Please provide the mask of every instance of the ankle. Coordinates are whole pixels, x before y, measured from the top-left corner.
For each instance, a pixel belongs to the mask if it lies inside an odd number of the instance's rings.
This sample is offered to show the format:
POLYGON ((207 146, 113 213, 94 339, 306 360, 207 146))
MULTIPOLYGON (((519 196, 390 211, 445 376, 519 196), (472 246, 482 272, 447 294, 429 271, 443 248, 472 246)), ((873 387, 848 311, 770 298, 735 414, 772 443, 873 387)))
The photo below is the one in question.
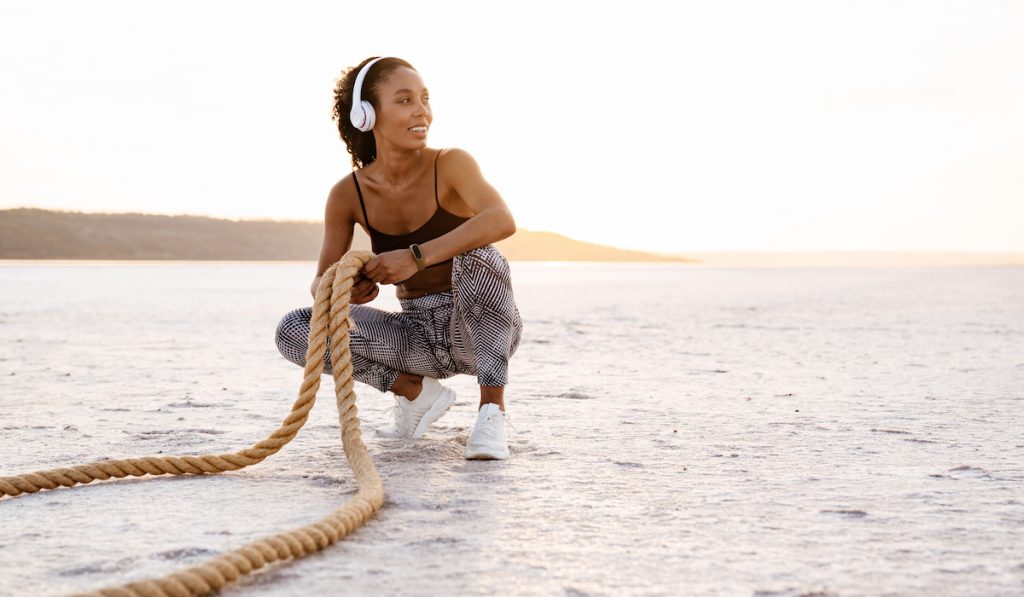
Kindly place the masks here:
POLYGON ((406 400, 413 401, 421 394, 423 387, 423 377, 414 377, 403 374, 393 384, 391 390, 394 394, 404 397, 406 400))
POLYGON ((499 409, 503 412, 505 411, 504 396, 504 386, 488 386, 480 385, 480 405, 478 409, 483 407, 485 404, 492 403, 498 405, 499 409))

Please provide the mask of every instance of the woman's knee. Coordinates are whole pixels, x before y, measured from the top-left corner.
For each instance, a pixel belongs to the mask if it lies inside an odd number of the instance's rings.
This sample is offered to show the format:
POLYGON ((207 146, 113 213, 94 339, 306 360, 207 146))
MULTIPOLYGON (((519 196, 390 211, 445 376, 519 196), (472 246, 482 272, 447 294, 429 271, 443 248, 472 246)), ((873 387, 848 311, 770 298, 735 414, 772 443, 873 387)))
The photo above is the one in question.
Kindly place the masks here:
POLYGON ((486 245, 462 253, 453 257, 453 271, 460 272, 482 274, 488 274, 502 278, 510 278, 510 271, 508 261, 498 248, 493 245, 486 245))
POLYGON ((506 259, 494 245, 487 245, 458 255, 454 258, 452 278, 453 295, 457 303, 461 303, 460 308, 468 308, 470 303, 491 308, 510 311, 514 304, 510 268, 506 259))
POLYGON ((302 308, 291 311, 282 317, 277 326, 275 336, 275 341, 279 351, 285 358, 293 362, 304 361, 304 356, 309 330, 310 308, 302 308))
POLYGON ((516 307, 511 329, 512 333, 512 337, 508 354, 511 356, 515 354, 520 344, 523 330, 523 324, 521 316, 517 308, 516 307))

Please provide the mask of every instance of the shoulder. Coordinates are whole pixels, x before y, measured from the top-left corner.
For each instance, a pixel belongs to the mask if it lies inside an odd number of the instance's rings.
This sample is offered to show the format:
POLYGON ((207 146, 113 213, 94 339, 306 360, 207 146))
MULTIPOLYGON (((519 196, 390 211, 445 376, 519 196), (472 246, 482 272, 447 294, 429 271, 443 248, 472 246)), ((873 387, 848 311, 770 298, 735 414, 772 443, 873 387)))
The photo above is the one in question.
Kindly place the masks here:
POLYGON ((331 216, 337 217, 342 216, 351 218, 352 211, 353 207, 358 201, 353 173, 349 173, 334 184, 328 193, 326 209, 329 218, 331 216))
POLYGON ((439 162, 447 164, 458 165, 476 164, 474 157, 465 149, 457 147, 448 147, 440 149, 438 158, 439 162))
POLYGON ((446 173, 454 180, 480 177, 480 169, 476 160, 469 152, 464 149, 456 147, 448 147, 440 150, 438 158, 438 167, 446 173))
POLYGON ((337 181, 331 188, 328 195, 328 200, 338 201, 347 198, 352 198, 356 197, 355 181, 352 171, 337 181))

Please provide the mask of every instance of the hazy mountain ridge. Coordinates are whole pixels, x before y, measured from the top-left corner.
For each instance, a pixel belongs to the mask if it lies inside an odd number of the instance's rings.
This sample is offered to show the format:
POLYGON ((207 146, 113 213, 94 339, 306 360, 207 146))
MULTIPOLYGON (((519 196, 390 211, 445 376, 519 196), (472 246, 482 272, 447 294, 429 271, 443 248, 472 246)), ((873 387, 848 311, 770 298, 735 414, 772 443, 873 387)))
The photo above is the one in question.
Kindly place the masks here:
MULTIPOLYGON (((315 222, 243 220, 239 221, 187 215, 159 215, 132 213, 92 213, 57 211, 32 208, 0 209, 0 259, 213 260, 316 260, 319 256, 323 231, 323 224, 315 222)), ((619 249, 575 240, 555 233, 520 230, 514 236, 497 244, 510 261, 687 261, 683 259, 619 249)), ((357 227, 352 248, 370 250, 369 238, 357 227)))

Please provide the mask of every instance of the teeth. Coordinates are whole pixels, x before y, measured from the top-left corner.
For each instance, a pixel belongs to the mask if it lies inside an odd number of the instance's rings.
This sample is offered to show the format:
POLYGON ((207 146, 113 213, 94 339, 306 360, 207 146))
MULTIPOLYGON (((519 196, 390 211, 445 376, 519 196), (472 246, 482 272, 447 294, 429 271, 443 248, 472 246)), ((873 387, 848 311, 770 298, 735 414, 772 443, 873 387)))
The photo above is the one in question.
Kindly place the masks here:
POLYGON ((428 129, 427 128, 422 126, 419 126, 415 127, 410 127, 410 129, 408 130, 419 132, 424 132, 428 129))

